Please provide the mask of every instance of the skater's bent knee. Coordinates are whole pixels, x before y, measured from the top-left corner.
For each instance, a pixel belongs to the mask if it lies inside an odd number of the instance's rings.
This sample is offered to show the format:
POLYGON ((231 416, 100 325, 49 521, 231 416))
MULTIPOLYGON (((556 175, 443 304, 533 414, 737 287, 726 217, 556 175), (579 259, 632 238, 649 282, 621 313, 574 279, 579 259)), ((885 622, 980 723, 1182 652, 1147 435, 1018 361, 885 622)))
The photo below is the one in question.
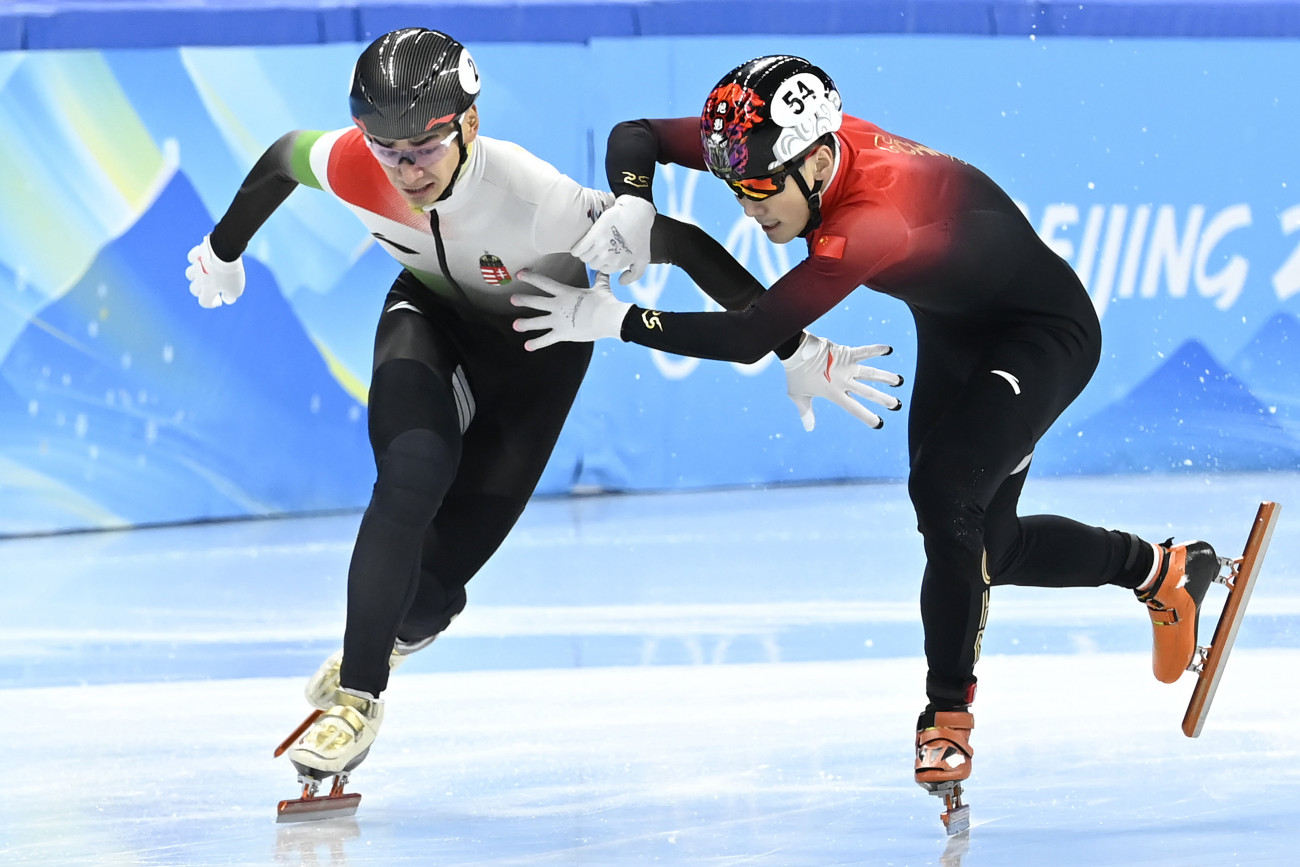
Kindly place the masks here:
POLYGON ((913 491, 912 500, 917 519, 919 532, 928 540, 936 541, 944 539, 954 542, 968 541, 977 547, 983 547, 983 510, 973 498, 964 496, 957 490, 946 488, 913 491))
POLYGON ((435 432, 423 429, 405 431, 394 439, 380 460, 378 475, 372 498, 372 507, 395 518, 425 523, 431 520, 454 476, 459 456, 457 448, 435 432))

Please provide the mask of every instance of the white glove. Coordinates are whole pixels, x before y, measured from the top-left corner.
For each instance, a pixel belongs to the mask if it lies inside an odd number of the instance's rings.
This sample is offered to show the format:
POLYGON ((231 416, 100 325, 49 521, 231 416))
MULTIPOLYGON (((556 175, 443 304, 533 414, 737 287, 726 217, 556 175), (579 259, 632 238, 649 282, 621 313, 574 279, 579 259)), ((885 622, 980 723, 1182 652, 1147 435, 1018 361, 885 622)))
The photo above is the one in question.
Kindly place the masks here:
POLYGON ((517 273, 517 279, 536 287, 547 295, 517 294, 511 296, 512 305, 541 311, 543 315, 514 320, 514 330, 524 332, 546 330, 545 334, 525 343, 525 349, 532 351, 560 342, 592 342, 601 338, 620 337, 622 321, 632 303, 618 301, 611 292, 609 275, 601 273, 591 288, 569 286, 543 275, 524 270, 517 273))
POLYGON ((833 401, 875 430, 883 427, 883 420, 856 400, 854 396, 877 403, 890 410, 898 410, 902 401, 862 383, 866 381, 898 386, 903 381, 901 376, 859 364, 866 359, 891 354, 893 348, 882 344, 847 348, 811 334, 805 334, 797 350, 782 362, 787 376, 788 395, 795 403, 806 431, 813 431, 815 423, 811 400, 816 396, 833 401))
POLYGON ((245 288, 245 273, 241 257, 231 262, 220 260, 214 253, 210 245, 210 234, 201 243, 190 250, 187 258, 190 263, 184 274, 190 280, 190 291, 204 308, 214 308, 226 304, 234 304, 245 288))
POLYGON ((651 229, 656 213, 654 206, 650 201, 633 195, 619 195, 612 206, 599 216, 591 228, 570 250, 573 255, 581 259, 594 271, 610 274, 627 269, 620 279, 621 285, 628 285, 641 277, 650 261, 651 251, 650 243, 651 229))

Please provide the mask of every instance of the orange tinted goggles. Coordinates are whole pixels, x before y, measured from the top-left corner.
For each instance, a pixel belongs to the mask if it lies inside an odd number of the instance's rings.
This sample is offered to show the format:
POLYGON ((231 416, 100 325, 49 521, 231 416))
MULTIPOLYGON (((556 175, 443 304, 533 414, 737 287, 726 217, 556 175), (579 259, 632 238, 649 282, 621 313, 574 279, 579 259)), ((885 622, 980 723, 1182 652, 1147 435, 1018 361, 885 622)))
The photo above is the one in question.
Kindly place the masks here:
POLYGON ((763 200, 783 191, 789 172, 781 171, 773 175, 759 178, 745 179, 737 181, 728 180, 727 184, 738 197, 744 197, 753 200, 763 200))

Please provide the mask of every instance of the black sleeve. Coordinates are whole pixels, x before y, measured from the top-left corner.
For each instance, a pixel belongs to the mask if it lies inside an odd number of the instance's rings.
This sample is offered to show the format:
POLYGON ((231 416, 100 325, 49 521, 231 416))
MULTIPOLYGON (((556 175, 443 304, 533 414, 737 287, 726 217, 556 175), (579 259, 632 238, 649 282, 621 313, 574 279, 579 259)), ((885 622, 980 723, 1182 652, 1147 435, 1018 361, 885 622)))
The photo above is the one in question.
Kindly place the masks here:
MULTIPOLYGON (((767 291, 720 243, 699 227, 657 213, 652 227, 651 244, 651 262, 669 263, 681 268, 706 294, 728 311, 745 310, 767 291)), ((780 359, 787 359, 798 347, 803 332, 797 332, 774 349, 780 359)))
POLYGON ((651 189, 659 147, 657 138, 648 120, 636 120, 619 123, 611 131, 607 144, 605 166, 610 190, 616 195, 631 195, 653 201, 651 189))
POLYGON ((678 265, 708 295, 726 310, 743 310, 766 290, 761 283, 733 258, 725 248, 701 228, 660 214, 656 214, 651 232, 651 262, 678 265))
POLYGON ((214 254, 223 261, 233 261, 242 255, 253 235, 299 184, 291 173, 291 159, 298 130, 284 135, 268 148, 247 175, 226 212, 211 232, 210 241, 214 254))
POLYGON ((750 363, 759 360, 766 352, 793 346, 792 341, 809 325, 834 308, 862 283, 861 263, 852 257, 812 255, 792 268, 743 310, 681 313, 651 310, 632 305, 622 321, 619 335, 623 340, 651 348, 684 356, 750 363))
POLYGON ((797 329, 792 330, 758 304, 736 311, 696 312, 665 312, 643 308, 633 303, 623 318, 619 335, 622 340, 670 353, 696 358, 745 363, 756 363, 769 351, 777 352, 780 357, 787 358, 797 347, 803 332, 797 329))
POLYGON ((606 162, 607 178, 611 191, 618 195, 633 195, 653 202, 651 189, 656 163, 672 163, 696 170, 705 170, 703 151, 700 142, 699 117, 664 119, 643 119, 619 123, 613 128, 607 141, 606 162))

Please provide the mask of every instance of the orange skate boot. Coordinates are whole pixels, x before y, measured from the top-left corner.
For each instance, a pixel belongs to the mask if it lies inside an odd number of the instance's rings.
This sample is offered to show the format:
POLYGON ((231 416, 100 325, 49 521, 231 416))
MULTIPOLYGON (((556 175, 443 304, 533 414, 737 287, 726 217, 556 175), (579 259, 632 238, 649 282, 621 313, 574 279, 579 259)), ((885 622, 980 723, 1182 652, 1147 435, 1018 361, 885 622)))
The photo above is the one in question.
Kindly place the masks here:
POLYGON ((1138 599, 1147 605, 1153 626, 1153 670, 1156 678, 1165 683, 1174 683, 1192 663, 1197 646, 1197 635, 1200 607, 1209 586, 1220 572, 1220 562, 1212 546, 1202 541, 1192 541, 1173 545, 1171 539, 1160 545, 1161 561, 1158 574, 1151 586, 1138 594, 1138 599))
POLYGON ((972 770, 971 762, 973 751, 969 743, 969 735, 973 727, 973 714, 961 711, 925 711, 920 716, 917 723, 915 781, 932 794, 944 798, 945 810, 941 817, 949 836, 969 828, 969 806, 962 803, 962 782, 969 778, 972 770))

